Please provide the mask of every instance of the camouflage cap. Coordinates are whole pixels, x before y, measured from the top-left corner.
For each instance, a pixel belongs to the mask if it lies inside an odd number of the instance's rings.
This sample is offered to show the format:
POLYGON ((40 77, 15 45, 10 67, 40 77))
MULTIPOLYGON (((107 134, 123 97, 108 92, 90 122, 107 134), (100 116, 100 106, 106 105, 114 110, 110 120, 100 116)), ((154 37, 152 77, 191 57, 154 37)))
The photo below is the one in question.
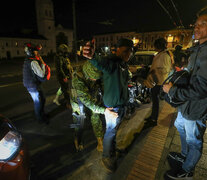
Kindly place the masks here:
POLYGON ((102 72, 100 71, 95 67, 88 61, 86 61, 83 66, 83 70, 84 74, 86 77, 87 78, 96 79, 96 80, 101 78, 102 74, 102 72))
POLYGON ((61 44, 60 46, 59 44, 58 51, 58 52, 63 53, 68 53, 69 51, 69 49, 67 45, 65 44, 61 44))

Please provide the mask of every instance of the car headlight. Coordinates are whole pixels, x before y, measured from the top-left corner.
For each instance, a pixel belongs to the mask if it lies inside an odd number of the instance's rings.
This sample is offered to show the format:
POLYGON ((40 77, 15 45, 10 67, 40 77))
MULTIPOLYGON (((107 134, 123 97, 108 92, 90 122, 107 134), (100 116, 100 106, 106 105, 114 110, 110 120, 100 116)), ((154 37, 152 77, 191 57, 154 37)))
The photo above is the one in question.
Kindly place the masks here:
POLYGON ((0 161, 6 161, 12 158, 18 151, 20 147, 22 138, 21 137, 19 133, 15 131, 12 131, 12 130, 8 132, 0 141, 0 161))

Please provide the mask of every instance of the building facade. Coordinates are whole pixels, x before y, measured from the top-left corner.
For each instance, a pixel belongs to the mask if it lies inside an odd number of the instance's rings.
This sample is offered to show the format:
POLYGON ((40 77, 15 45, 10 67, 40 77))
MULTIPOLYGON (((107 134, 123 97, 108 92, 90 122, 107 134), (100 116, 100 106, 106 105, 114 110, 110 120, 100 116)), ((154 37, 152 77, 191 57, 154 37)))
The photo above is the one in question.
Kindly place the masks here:
POLYGON ((168 43, 168 48, 170 49, 174 49, 176 45, 180 44, 181 45, 182 45, 184 49, 186 49, 192 46, 192 42, 193 30, 191 29, 172 29, 174 30, 163 31, 147 32, 141 33, 137 32, 111 33, 106 34, 94 35, 93 39, 94 38, 96 42, 96 47, 103 50, 103 51, 107 51, 111 47, 115 45, 120 38, 126 38, 131 39, 138 48, 138 49, 143 50, 154 50, 154 41, 157 39, 162 37, 166 39, 168 43))
POLYGON ((37 28, 37 34, 35 35, 30 35, 26 33, 22 33, 17 35, 2 34, 2 36, 0 33, 0 59, 10 59, 18 57, 22 57, 25 56, 24 49, 25 43, 41 44, 43 47, 42 52, 41 50, 41 55, 46 55, 50 54, 55 53, 57 48, 60 44, 64 43, 68 45, 71 52, 72 52, 73 46, 73 30, 64 28, 60 25, 56 26, 55 28, 54 11, 53 4, 51 0, 35 0, 37 28))

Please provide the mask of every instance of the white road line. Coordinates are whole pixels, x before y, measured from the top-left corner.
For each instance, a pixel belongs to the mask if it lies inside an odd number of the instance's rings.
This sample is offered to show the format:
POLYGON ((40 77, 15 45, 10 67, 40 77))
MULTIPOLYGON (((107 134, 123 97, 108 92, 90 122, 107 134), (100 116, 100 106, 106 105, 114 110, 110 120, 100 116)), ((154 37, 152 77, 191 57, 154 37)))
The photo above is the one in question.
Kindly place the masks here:
POLYGON ((51 144, 47 144, 45 145, 44 145, 35 149, 30 151, 30 155, 32 156, 37 153, 46 149, 47 149, 53 145, 51 144))
POLYGON ((17 83, 13 83, 4 85, 0 85, 0 88, 9 87, 10 86, 14 86, 20 84, 22 84, 22 82, 15 82, 17 83))

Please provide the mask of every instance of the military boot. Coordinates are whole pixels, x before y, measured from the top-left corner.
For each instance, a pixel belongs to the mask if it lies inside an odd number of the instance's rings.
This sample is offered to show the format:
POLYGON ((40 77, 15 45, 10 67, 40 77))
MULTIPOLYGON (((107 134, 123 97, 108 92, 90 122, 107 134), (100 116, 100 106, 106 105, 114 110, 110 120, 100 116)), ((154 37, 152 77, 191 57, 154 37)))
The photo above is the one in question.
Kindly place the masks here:
POLYGON ((97 137, 97 140, 98 144, 96 149, 98 150, 96 151, 103 152, 103 138, 99 137, 97 137))
POLYGON ((74 142, 77 153, 78 151, 82 151, 84 148, 82 143, 79 143, 78 139, 79 138, 75 137, 74 142))

